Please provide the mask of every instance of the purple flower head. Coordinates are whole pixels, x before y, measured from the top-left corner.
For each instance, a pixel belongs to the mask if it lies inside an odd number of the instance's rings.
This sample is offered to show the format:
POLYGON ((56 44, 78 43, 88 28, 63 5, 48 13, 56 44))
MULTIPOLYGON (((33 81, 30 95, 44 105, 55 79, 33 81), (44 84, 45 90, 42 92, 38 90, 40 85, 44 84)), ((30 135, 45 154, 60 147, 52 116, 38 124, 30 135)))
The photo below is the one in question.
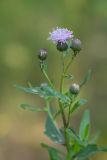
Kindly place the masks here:
POLYGON ((50 35, 48 39, 48 40, 52 40, 54 43, 61 42, 65 43, 66 41, 72 38, 73 38, 73 32, 69 30, 66 28, 61 28, 57 27, 57 28, 53 30, 53 31, 49 33, 50 35))

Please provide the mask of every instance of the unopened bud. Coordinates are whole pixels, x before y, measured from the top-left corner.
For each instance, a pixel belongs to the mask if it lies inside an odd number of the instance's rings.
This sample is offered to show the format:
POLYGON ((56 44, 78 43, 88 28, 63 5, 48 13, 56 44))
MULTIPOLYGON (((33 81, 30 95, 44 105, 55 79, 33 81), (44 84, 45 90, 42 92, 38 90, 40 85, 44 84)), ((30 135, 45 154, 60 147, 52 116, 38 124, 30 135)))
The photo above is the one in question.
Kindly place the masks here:
POLYGON ((62 52, 67 50, 68 48, 68 46, 66 42, 59 42, 61 41, 57 42, 57 46, 56 44, 57 50, 58 50, 62 52))
POLYGON ((40 49, 38 54, 38 58, 43 61, 44 60, 47 58, 47 50, 43 48, 44 49, 40 49))
POLYGON ((72 40, 72 43, 70 48, 75 52, 77 53, 78 51, 79 53, 82 48, 82 45, 80 40, 76 38, 72 40))
POLYGON ((43 83, 42 82, 41 87, 47 87, 48 86, 47 83, 43 83))
POLYGON ((80 89, 79 85, 75 83, 71 85, 70 90, 69 88, 70 93, 74 94, 78 94, 80 89))

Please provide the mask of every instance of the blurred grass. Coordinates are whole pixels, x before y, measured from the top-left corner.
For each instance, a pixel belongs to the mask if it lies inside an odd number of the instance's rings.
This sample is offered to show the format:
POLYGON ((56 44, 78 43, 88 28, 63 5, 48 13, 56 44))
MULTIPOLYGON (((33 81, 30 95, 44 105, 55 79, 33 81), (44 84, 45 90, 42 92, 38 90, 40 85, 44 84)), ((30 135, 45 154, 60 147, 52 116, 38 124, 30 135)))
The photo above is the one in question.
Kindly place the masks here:
MULTIPOLYGON (((45 119, 45 115, 40 115, 22 110, 18 107, 20 103, 24 102, 43 106, 43 102, 33 96, 24 94, 13 87, 14 82, 24 85, 29 81, 35 86, 45 81, 44 77, 41 75, 37 59, 37 53, 40 47, 49 49, 49 56, 48 60, 49 64, 50 74, 53 78, 59 78, 60 68, 60 62, 59 58, 60 56, 51 42, 47 41, 48 33, 56 26, 66 27, 74 31, 75 35, 83 41, 83 49, 70 70, 75 74, 75 81, 79 82, 89 68, 93 68, 93 78, 82 91, 82 95, 89 99, 89 106, 91 111, 92 123, 92 132, 99 130, 102 132, 99 143, 105 145, 107 144, 107 124, 106 126, 107 118, 106 114, 107 112, 107 74, 107 2, 106 0, 74 0, 44 0, 46 1, 38 0, 1 0, 0 3, 0 159, 5 160, 21 160, 47 159, 47 152, 42 149, 39 144, 42 141, 47 141, 46 137, 42 133, 44 129, 43 127, 45 119)), ((102 154, 93 158, 95 160, 104 160, 107 158, 107 154, 102 154)), ((69 87, 70 83, 68 83, 66 87, 69 87)), ((59 81, 57 79, 57 87, 59 81)), ((79 118, 76 114, 77 120, 79 118)))

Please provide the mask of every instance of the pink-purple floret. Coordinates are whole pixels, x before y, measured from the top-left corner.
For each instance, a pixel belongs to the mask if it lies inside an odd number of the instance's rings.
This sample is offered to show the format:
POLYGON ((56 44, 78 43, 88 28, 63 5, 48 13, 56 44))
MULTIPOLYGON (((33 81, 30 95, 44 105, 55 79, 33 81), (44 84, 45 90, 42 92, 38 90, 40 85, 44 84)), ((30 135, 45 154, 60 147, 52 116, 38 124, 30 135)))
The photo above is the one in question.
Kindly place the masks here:
POLYGON ((48 34, 50 34, 50 38, 49 36, 48 40, 51 40, 55 43, 60 42, 64 42, 62 43, 66 42, 68 42, 66 41, 72 38, 73 38, 73 32, 69 30, 66 28, 58 28, 57 26, 57 28, 53 30, 53 31, 48 34))

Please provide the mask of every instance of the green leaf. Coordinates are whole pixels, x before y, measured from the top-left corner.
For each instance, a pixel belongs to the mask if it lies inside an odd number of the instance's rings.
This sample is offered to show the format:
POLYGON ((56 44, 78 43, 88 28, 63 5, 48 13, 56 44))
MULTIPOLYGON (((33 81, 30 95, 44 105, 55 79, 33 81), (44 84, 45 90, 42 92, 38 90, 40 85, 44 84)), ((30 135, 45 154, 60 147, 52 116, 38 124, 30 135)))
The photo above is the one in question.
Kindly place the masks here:
POLYGON ((107 152, 107 147, 99 147, 99 152, 107 152))
POLYGON ((80 126, 79 132, 79 136, 82 141, 86 141, 85 140, 87 141, 89 136, 90 122, 90 119, 89 112, 90 111, 86 110, 83 115, 83 116, 80 126))
POLYGON ((59 151, 55 148, 49 146, 43 143, 41 143, 42 147, 46 148, 48 150, 50 158, 50 160, 61 160, 59 156, 60 151, 59 151))
POLYGON ((85 76, 83 80, 81 81, 80 86, 81 87, 87 82, 91 79, 92 74, 92 70, 88 70, 88 71, 85 76))
POLYGON ((76 156, 78 159, 79 160, 85 160, 94 154, 98 151, 97 145, 88 145, 88 146, 82 149, 81 150, 76 156))
POLYGON ((45 132, 44 133, 53 141, 60 144, 64 144, 65 142, 64 137, 60 130, 58 128, 56 123, 51 114, 48 114, 48 115, 45 126, 45 132))
POLYGON ((83 145, 80 139, 76 133, 72 128, 68 128, 70 129, 66 129, 66 133, 67 139, 69 143, 69 147, 70 149, 67 155, 67 160, 71 160, 72 158, 70 157, 72 157, 78 153, 83 145))
MULTIPOLYGON (((83 105, 84 105, 88 102, 87 101, 86 99, 82 99, 78 100, 72 104, 70 111, 70 113, 72 113, 76 110, 83 105)), ((62 112, 59 110, 55 113, 54 118, 54 119, 62 112)), ((69 106, 65 105, 67 106, 64 106, 64 110, 65 109, 69 106)), ((74 98, 71 94, 72 98, 71 96, 72 100, 74 98)), ((69 95, 68 94, 68 96, 69 96, 69 95)))
POLYGON ((16 85, 14 86, 17 87, 19 89, 23 90, 23 91, 31 94, 35 94, 40 96, 40 97, 45 99, 48 100, 53 98, 57 98, 61 101, 60 102, 66 105, 70 103, 70 101, 69 97, 68 97, 65 95, 58 92, 51 87, 46 84, 41 84, 41 86, 39 87, 33 87, 27 88, 22 86, 16 85))
POLYGON ((81 150, 76 156, 78 159, 79 160, 85 160, 91 156, 99 152, 107 152, 107 148, 103 147, 99 147, 95 144, 91 144, 93 145, 88 145, 88 146, 82 149, 81 150))
POLYGON ((45 111, 45 109, 41 109, 28 104, 21 104, 20 106, 22 109, 31 111, 36 112, 41 112, 45 111))
POLYGON ((72 128, 70 128, 66 130, 68 138, 69 138, 69 141, 70 145, 73 145, 77 143, 78 145, 79 147, 79 145, 82 146, 82 143, 79 137, 76 133, 72 128))
POLYGON ((81 100, 77 100, 73 105, 70 111, 70 113, 74 112, 74 111, 83 105, 84 105, 88 102, 87 101, 86 99, 79 99, 81 100))
POLYGON ((90 141, 89 142, 90 144, 94 144, 97 143, 98 140, 100 136, 101 132, 100 131, 95 134, 94 135, 90 141))
POLYGON ((64 75, 64 78, 68 80, 73 80, 74 78, 74 76, 70 74, 66 74, 68 75, 64 75))

